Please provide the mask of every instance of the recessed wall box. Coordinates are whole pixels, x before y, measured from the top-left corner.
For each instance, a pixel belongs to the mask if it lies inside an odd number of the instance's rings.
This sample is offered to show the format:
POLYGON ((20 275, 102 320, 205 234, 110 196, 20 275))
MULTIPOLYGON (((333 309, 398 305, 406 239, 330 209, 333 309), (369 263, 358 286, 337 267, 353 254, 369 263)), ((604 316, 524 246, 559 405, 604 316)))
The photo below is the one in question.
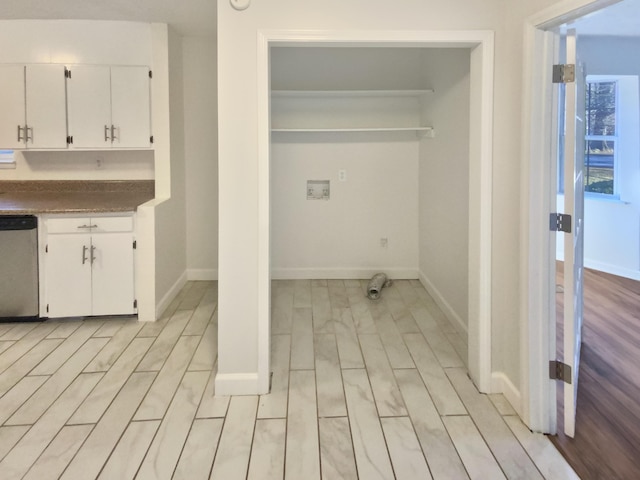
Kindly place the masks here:
POLYGON ((330 196, 330 180, 307 180, 307 200, 329 200, 330 196))

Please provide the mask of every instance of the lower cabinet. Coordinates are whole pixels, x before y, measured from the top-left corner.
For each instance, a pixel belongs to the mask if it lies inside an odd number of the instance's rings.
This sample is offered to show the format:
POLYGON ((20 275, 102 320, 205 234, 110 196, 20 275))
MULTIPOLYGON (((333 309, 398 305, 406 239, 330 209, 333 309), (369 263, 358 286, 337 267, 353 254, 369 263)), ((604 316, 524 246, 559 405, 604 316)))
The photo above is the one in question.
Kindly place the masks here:
POLYGON ((134 288, 134 256, 133 213, 119 216, 108 215, 87 217, 54 215, 43 217, 41 225, 43 229, 41 237, 45 247, 41 250, 42 285, 41 292, 41 303, 45 311, 44 315, 53 318, 60 317, 134 314, 136 312, 134 288))

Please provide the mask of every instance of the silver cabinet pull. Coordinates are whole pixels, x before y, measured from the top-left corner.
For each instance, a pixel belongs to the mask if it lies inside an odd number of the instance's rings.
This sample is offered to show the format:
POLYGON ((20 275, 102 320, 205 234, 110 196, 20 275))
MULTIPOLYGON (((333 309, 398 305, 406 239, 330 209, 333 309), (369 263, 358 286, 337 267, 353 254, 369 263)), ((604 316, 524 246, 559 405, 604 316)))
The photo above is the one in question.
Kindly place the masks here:
POLYGON ((90 248, 90 262, 92 266, 96 258, 94 254, 96 247, 92 245, 90 248))
POLYGON ((18 142, 22 142, 24 139, 22 135, 23 126, 19 125, 17 127, 17 140, 18 142))
POLYGON ((29 141, 33 142, 33 127, 31 127, 25 126, 25 143, 28 143, 29 141))
POLYGON ((105 125, 104 128, 104 141, 106 142, 110 140, 109 137, 109 129, 108 125, 105 125))
POLYGON ((84 224, 77 227, 79 229, 90 229, 99 227, 96 225, 98 224, 93 224, 89 225, 84 224))
POLYGON ((116 129, 117 128, 113 125, 111 125, 111 140, 112 142, 117 139, 119 138, 115 136, 116 129))
POLYGON ((87 246, 85 245, 83 245, 82 258, 82 264, 84 265, 87 260, 88 260, 86 256, 87 248, 87 246))

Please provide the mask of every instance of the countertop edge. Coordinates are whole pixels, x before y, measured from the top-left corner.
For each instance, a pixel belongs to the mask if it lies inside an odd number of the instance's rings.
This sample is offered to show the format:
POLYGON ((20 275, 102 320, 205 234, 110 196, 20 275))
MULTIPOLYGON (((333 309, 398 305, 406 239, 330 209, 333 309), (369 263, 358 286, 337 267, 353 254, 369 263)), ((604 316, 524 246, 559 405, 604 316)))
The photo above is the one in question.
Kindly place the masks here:
POLYGON ((0 182, 0 215, 33 215, 56 214, 72 214, 85 215, 114 212, 135 212, 138 207, 154 199, 155 195, 152 181, 28 181, 0 182))
POLYGON ((35 215, 60 214, 80 214, 103 213, 108 213, 112 212, 117 213, 132 212, 136 213, 137 206, 133 207, 120 207, 98 208, 70 208, 58 209, 54 208, 48 209, 41 208, 35 209, 11 209, 13 210, 0 209, 0 215, 4 216, 13 215, 35 215))

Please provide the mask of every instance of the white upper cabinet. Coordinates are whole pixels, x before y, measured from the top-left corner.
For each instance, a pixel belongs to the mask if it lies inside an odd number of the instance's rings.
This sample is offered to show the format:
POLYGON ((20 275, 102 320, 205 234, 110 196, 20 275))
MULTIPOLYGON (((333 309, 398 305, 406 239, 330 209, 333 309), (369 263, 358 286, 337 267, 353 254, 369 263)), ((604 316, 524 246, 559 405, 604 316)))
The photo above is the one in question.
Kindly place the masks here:
POLYGON ((72 74, 68 80, 68 108, 69 134, 72 139, 71 148, 149 148, 151 144, 149 67, 131 66, 97 66, 77 65, 70 68, 72 74))
POLYGON ((2 107, 2 114, 0 114, 0 148, 13 149, 24 148, 25 145, 22 139, 22 130, 25 125, 25 93, 24 66, 20 65, 0 65, 0 104, 2 107))
POLYGON ((111 117, 110 80, 110 66, 82 66, 78 65, 70 67, 71 76, 68 80, 68 96, 69 134, 73 139, 73 148, 111 148, 110 137, 111 117))
POLYGON ((149 69, 145 67, 111 67, 111 112, 114 129, 113 147, 125 148, 140 147, 149 147, 151 134, 150 121, 150 86, 149 69))
POLYGON ((27 65, 25 78, 26 82, 26 102, 27 148, 42 149, 63 149, 67 147, 66 98, 65 67, 60 65, 41 64, 43 65, 27 65))
POLYGON ((39 64, 35 65, 0 65, 0 105, 2 105, 2 114, 0 118, 0 148, 17 149, 62 149, 67 147, 65 68, 63 65, 39 64))

